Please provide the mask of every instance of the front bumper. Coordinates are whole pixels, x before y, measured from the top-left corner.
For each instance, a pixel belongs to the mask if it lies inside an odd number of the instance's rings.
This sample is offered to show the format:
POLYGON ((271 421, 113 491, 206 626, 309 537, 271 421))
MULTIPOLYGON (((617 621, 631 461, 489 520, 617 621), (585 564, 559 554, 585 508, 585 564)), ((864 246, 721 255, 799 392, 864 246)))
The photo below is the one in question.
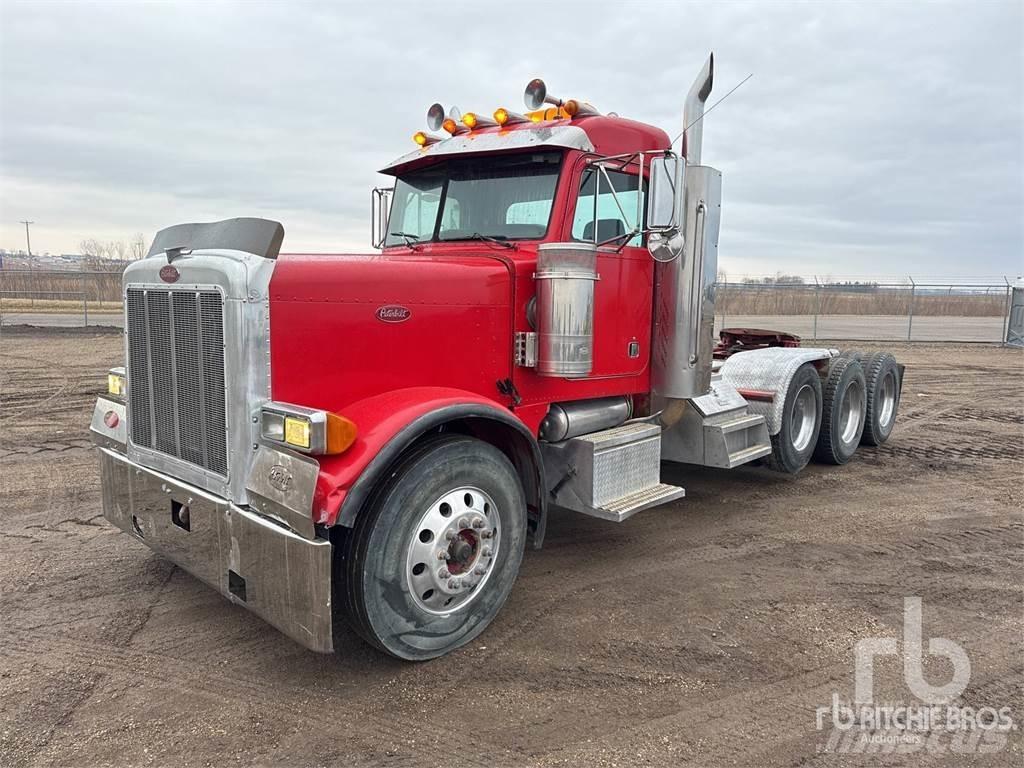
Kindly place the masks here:
POLYGON ((319 652, 332 652, 331 566, 332 556, 331 544, 327 540, 303 538, 277 523, 209 493, 139 465, 117 451, 100 446, 103 513, 107 520, 199 579, 212 586, 231 601, 244 606, 304 646, 319 652))

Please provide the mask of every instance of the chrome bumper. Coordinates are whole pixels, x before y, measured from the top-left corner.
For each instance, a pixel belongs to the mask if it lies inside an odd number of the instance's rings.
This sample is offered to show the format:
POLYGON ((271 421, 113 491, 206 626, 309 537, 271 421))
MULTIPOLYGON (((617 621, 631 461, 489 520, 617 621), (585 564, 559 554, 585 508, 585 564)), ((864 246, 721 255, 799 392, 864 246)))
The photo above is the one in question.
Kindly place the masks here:
POLYGON ((332 556, 331 544, 327 540, 303 538, 278 524, 195 487, 139 465, 119 452, 100 446, 103 514, 108 521, 214 588, 231 601, 244 606, 304 646, 319 652, 332 652, 331 566, 332 556))

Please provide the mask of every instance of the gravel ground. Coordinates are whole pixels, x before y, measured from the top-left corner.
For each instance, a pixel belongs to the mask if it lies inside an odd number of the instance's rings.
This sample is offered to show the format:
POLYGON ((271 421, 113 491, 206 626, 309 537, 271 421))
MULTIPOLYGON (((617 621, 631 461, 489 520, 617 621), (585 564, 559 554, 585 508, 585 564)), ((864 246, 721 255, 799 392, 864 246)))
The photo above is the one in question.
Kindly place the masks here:
MULTIPOLYGON (((854 644, 865 637, 902 635, 904 597, 922 597, 924 639, 943 636, 961 645, 971 660, 971 678, 959 704, 1010 708, 1015 721, 1024 723, 1024 487, 1024 352, 979 345, 890 345, 908 368, 898 427, 891 442, 878 449, 862 448, 846 468, 813 465, 793 479, 753 467, 728 472, 665 466, 666 480, 687 486, 687 498, 617 525, 568 514, 553 514, 544 550, 528 551, 512 598, 491 628, 470 646, 437 661, 412 666, 381 656, 351 635, 340 636, 336 656, 320 656, 305 650, 106 523, 101 516, 97 462, 87 436, 88 418, 108 367, 121 362, 121 337, 110 333, 3 329, 0 343, 0 684, 0 765, 526 765, 530 766, 745 765, 1022 765, 1022 731, 1011 731, 996 751, 965 757, 947 749, 843 755, 828 751, 829 730, 816 728, 816 708, 854 697, 854 644)), ((875 701, 914 703, 897 658, 879 658, 875 665, 875 701)), ((924 671, 935 686, 950 679, 952 666, 930 657, 924 671)))

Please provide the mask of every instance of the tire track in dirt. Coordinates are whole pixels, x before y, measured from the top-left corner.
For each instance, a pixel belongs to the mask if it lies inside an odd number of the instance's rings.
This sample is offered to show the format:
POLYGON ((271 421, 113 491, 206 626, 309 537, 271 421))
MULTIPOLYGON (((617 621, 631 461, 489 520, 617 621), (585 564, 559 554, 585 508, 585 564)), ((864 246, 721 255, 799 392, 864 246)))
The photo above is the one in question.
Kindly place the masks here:
MULTIPOLYGON (((322 694, 306 689, 294 690, 250 677, 224 673, 207 667, 198 667, 181 659, 66 636, 61 638, 12 638, 4 645, 7 662, 37 663, 41 656, 60 658, 64 664, 71 663, 98 670, 111 679, 137 683, 142 680, 157 688, 167 688, 187 699, 193 696, 205 697, 215 704, 229 703, 242 710, 253 701, 272 700, 275 704, 275 719, 300 731, 321 720, 326 712, 337 717, 337 702, 322 694)), ((383 738, 391 739, 395 744, 403 744, 412 733, 424 725, 389 710, 389 704, 367 692, 361 697, 369 704, 361 713, 359 733, 346 732, 346 739, 359 742, 366 748, 379 748, 383 738), (387 717, 375 717, 387 713, 387 717)), ((465 736, 461 727, 432 722, 429 730, 456 745, 465 736)), ((426 753, 442 764, 450 758, 450 746, 443 746, 426 753)), ((482 758, 466 763, 488 768, 492 763, 482 758)), ((495 753, 503 753, 504 747, 490 745, 495 753)))

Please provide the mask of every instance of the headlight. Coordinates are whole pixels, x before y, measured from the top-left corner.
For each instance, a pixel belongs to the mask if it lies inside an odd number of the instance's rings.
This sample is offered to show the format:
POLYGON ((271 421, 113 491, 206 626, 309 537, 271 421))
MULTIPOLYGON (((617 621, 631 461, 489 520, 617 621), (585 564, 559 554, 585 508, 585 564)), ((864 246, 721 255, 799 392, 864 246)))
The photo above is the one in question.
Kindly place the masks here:
POLYGON ((261 435, 264 440, 282 445, 315 455, 339 454, 350 447, 358 434, 354 423, 338 414, 281 403, 273 402, 265 405, 261 411, 261 435))
POLYGON ((108 394, 116 398, 122 399, 126 396, 127 390, 126 375, 125 368, 120 367, 110 369, 108 373, 108 394))

